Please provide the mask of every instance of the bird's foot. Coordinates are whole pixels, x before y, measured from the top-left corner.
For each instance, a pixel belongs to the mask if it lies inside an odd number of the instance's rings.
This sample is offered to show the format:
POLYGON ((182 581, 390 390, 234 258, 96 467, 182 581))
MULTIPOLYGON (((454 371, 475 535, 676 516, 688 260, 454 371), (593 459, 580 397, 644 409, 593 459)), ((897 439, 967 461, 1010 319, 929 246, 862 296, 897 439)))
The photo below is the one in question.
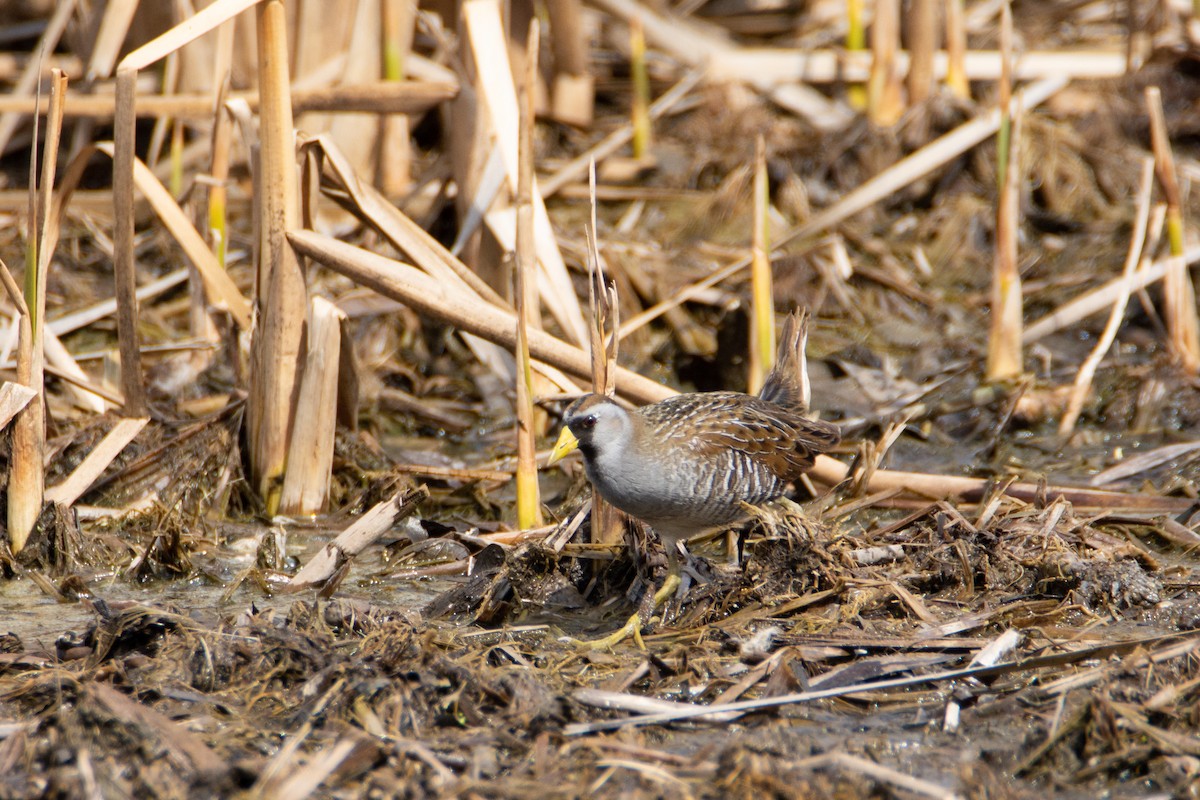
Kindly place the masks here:
POLYGON ((583 649, 590 650, 609 650, 631 636, 639 648, 644 651, 646 648, 641 636, 642 618, 640 613, 634 613, 621 628, 609 635, 599 639, 591 640, 573 640, 573 643, 583 649))
POLYGON ((670 572, 665 579, 663 585, 653 596, 653 609, 662 606, 674 596, 681 586, 681 576, 676 572, 670 572))
MULTIPOLYGON (((643 615, 643 611, 639 610, 628 619, 624 626, 608 636, 594 640, 575 640, 576 644, 586 649, 593 650, 608 650, 628 638, 632 637, 641 651, 646 649, 641 633, 643 615)), ((650 616, 656 608, 661 606, 674 596, 681 583, 679 575, 673 573, 668 575, 663 585, 653 596, 651 607, 644 612, 649 622, 653 622, 656 618, 650 616)))

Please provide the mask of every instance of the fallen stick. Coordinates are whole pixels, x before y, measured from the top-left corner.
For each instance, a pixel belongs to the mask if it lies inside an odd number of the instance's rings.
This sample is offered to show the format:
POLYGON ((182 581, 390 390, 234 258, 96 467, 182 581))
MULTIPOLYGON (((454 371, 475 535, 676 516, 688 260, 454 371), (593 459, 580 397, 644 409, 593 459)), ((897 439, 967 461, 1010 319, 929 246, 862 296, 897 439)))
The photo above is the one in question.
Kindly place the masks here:
POLYGON ((322 583, 335 575, 339 568, 389 530, 399 520, 411 513, 419 503, 428 498, 428 491, 423 485, 406 492, 399 492, 390 499, 373 507, 322 549, 300 570, 294 575, 284 591, 297 592, 322 583))

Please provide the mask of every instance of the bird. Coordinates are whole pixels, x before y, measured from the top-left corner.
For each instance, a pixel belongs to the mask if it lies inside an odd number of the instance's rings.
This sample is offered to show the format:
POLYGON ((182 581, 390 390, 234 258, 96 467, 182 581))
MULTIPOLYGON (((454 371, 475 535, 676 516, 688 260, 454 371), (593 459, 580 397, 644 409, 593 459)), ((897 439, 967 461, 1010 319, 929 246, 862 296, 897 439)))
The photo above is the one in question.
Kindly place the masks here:
MULTIPOLYGON (((563 427, 547 463, 552 465, 577 448, 582 455, 586 474, 595 491, 610 504, 647 524, 662 540, 668 556, 668 576, 654 597, 655 608, 675 593, 680 585, 677 542, 745 519, 748 506, 760 506, 782 497, 788 484, 810 470, 817 455, 829 451, 841 440, 838 426, 806 416, 811 394, 805 354, 808 322, 807 312, 794 312, 785 319, 775 363, 757 395, 728 391, 684 393, 628 411, 609 396, 587 393, 565 409, 563 427)), ((620 631, 593 644, 605 648, 631 634, 639 638, 641 615, 635 614, 620 631)))

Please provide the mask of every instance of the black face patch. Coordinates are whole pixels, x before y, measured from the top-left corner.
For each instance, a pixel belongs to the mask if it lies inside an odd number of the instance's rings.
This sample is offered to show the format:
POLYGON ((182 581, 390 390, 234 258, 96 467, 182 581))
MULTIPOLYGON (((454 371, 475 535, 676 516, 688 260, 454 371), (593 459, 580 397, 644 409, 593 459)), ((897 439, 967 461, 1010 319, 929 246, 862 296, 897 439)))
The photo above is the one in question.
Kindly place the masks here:
POLYGON ((597 422, 596 415, 588 415, 579 419, 573 421, 570 426, 573 432, 577 431, 586 432, 593 430, 597 422))

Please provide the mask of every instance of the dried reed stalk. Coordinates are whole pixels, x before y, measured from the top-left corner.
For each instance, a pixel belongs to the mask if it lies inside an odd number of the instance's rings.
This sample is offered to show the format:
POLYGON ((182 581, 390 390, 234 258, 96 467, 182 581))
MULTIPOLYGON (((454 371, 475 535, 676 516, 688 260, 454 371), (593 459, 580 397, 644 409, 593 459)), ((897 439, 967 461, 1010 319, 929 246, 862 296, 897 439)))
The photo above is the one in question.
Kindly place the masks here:
POLYGON ((1141 261, 1150 213, 1152 184, 1154 177, 1154 161, 1148 158, 1144 160, 1142 177, 1137 198, 1137 210, 1127 256, 1122 273, 1120 292, 1114 302, 1104 330, 1092 351, 1079 368, 1066 409, 1060 422, 1058 432, 1060 436, 1067 437, 1071 435, 1089 390, 1095 371, 1114 340, 1124 314, 1130 292, 1131 277, 1141 261))
POLYGON ((22 300, 5 267, 6 286, 21 316, 18 348, 18 381, 37 393, 27 406, 16 415, 12 430, 7 519, 10 548, 15 555, 23 549, 41 512, 44 502, 45 399, 43 344, 44 340, 46 280, 56 236, 52 205, 67 79, 60 69, 51 71, 51 93, 43 144, 40 182, 37 178, 37 124, 30 161, 28 233, 24 296, 22 300))
MULTIPOLYGON (((863 0, 846 0, 847 30, 845 49, 849 53, 865 52, 867 42, 863 16, 864 8, 863 0)), ((852 107, 861 110, 867 108, 867 101, 866 88, 860 83, 852 83, 848 88, 847 98, 852 107)))
POLYGON ((320 514, 326 509, 331 479, 337 418, 341 345, 341 324, 346 315, 324 298, 314 296, 309 303, 306 341, 307 351, 296 402, 296 418, 304 423, 295 426, 286 460, 286 469, 279 501, 279 512, 293 516, 320 514))
POLYGON ((751 264, 751 326, 748 389, 749 393, 757 393, 773 364, 775 348, 773 285, 770 255, 770 199, 764 138, 760 134, 756 140, 754 179, 754 213, 751 264))
POLYGON ((945 84, 952 94, 965 100, 970 98, 970 89, 965 60, 967 48, 967 37, 964 17, 963 0, 945 0, 945 27, 946 51, 945 84))
MULTIPOLYGON (((378 186, 385 195, 396 196, 409 190, 411 183, 411 151, 409 118, 403 114, 379 116, 379 154, 377 164, 378 186)), ((389 82, 402 82, 406 76, 405 64, 413 42, 417 12, 417 0, 381 0, 380 8, 383 64, 382 65, 383 80, 389 82)))
POLYGON ((274 513, 279 501, 279 482, 283 477, 292 434, 298 376, 308 303, 306 286, 298 258, 286 240, 286 232, 297 227, 299 212, 296 184, 295 149, 288 71, 287 37, 288 31, 283 0, 266 0, 256 7, 256 25, 258 46, 261 132, 256 194, 259 199, 259 261, 256 280, 258 317, 251 349, 251 384, 247 404, 247 423, 252 486, 265 501, 269 513, 274 513))
MULTIPOLYGON (((1019 144, 1022 107, 1019 101, 1014 108, 1011 102, 1011 73, 1006 70, 1000 83, 1000 107, 1002 111, 999 135, 997 140, 999 188, 996 215, 996 236, 991 299, 991 317, 986 366, 986 378, 990 381, 1008 380, 1019 376, 1023 370, 1022 347, 1022 316, 1023 300, 1017 260, 1017 239, 1019 220, 1020 171, 1019 144)), ((1011 53, 1012 25, 1010 6, 1005 2, 1002 7, 1001 52, 1011 53)))
MULTIPOLYGON (((511 349, 515 346, 516 319, 513 311, 481 301, 443 280, 436 279, 412 266, 391 260, 354 246, 311 231, 296 230, 289 233, 288 238, 303 256, 314 259, 345 276, 386 296, 409 305, 417 312, 458 327, 462 330, 511 349)), ((533 329, 528 331, 531 356, 581 379, 592 375, 592 360, 583 350, 544 331, 533 329)), ((652 403, 674 394, 672 390, 619 365, 610 373, 618 381, 623 396, 640 403, 652 403)))
POLYGON ((590 126, 594 116, 594 80, 589 68, 588 42, 584 26, 581 0, 547 0, 546 5, 552 34, 551 41, 555 69, 552 93, 552 114, 555 119, 580 127, 590 126))
POLYGON ((1146 87, 1145 94, 1151 126, 1151 136, 1157 175, 1167 201, 1167 229, 1171 258, 1170 267, 1164 277, 1164 314, 1168 329, 1169 345, 1185 371, 1194 374, 1200 371, 1200 322, 1197 318, 1195 290, 1183 259, 1184 249, 1184 224, 1181 207, 1181 200, 1172 151, 1163 114, 1160 90, 1156 86, 1146 87))
MULTIPOLYGON (((421 113, 457 95, 459 88, 455 82, 406 81, 397 83, 375 81, 299 90, 291 98, 293 113, 314 112, 346 112, 410 114, 421 113)), ((140 98, 137 113, 142 118, 172 115, 184 120, 191 119, 201 120, 210 117, 212 112, 212 94, 190 94, 158 95, 140 98)), ((116 112, 112 96, 98 95, 70 94, 64 114, 69 117, 90 117, 100 120, 111 119, 116 112)), ((0 96, 0 113, 31 114, 38 110, 45 112, 45 102, 40 103, 33 97, 0 96)), ((253 110, 259 107, 259 93, 233 92, 228 99, 246 102, 253 110)))
POLYGON ((136 291, 136 268, 134 256, 134 185, 136 125, 135 109, 137 69, 123 68, 118 71, 116 82, 116 115, 114 119, 113 173, 114 227, 113 239, 118 341, 121 360, 121 377, 126 413, 135 417, 146 416, 147 407, 141 372, 136 291))
POLYGON ((518 527, 523 530, 542 525, 537 467, 537 454, 533 399, 533 376, 528 342, 529 316, 537 309, 536 278, 536 249, 533 212, 535 99, 540 32, 537 19, 530 21, 525 58, 525 72, 520 100, 518 178, 516 201, 516 260, 514 297, 516 304, 516 431, 517 445, 516 490, 518 527))
POLYGON ((937 5, 934 0, 911 0, 907 18, 908 23, 907 34, 910 61, 907 77, 908 102, 913 105, 921 104, 932 93, 934 81, 934 56, 938 46, 937 5))
POLYGON ((895 123, 904 112, 904 102, 899 72, 896 63, 899 38, 899 0, 878 0, 875 9, 875 17, 871 27, 872 65, 867 87, 868 113, 873 123, 883 126, 889 126, 895 123))
POLYGON ((640 16, 634 16, 629 23, 630 47, 630 65, 632 84, 632 97, 631 124, 633 131, 632 154, 635 159, 641 159, 649 157, 652 144, 652 131, 648 113, 650 89, 646 60, 645 34, 640 16))
MULTIPOLYGON (((740 48, 717 52, 707 66, 707 78, 717 81, 744 81, 766 85, 783 85, 799 81, 817 84, 866 81, 869 77, 873 60, 870 53, 833 50, 805 50, 793 48, 740 48)), ((1040 80, 1049 78, 1090 79, 1114 78, 1128 74, 1124 52, 1109 47, 1085 50, 1039 51, 1022 52, 1019 63, 1014 66, 1014 78, 1021 80, 1040 80)), ((1002 57, 998 51, 972 50, 963 53, 961 69, 966 80, 993 81, 1000 79, 1002 57)), ((949 55, 940 51, 934 54, 934 75, 944 80, 951 72, 949 55)), ((901 51, 896 54, 896 69, 903 75, 911 61, 909 52, 901 51)))

